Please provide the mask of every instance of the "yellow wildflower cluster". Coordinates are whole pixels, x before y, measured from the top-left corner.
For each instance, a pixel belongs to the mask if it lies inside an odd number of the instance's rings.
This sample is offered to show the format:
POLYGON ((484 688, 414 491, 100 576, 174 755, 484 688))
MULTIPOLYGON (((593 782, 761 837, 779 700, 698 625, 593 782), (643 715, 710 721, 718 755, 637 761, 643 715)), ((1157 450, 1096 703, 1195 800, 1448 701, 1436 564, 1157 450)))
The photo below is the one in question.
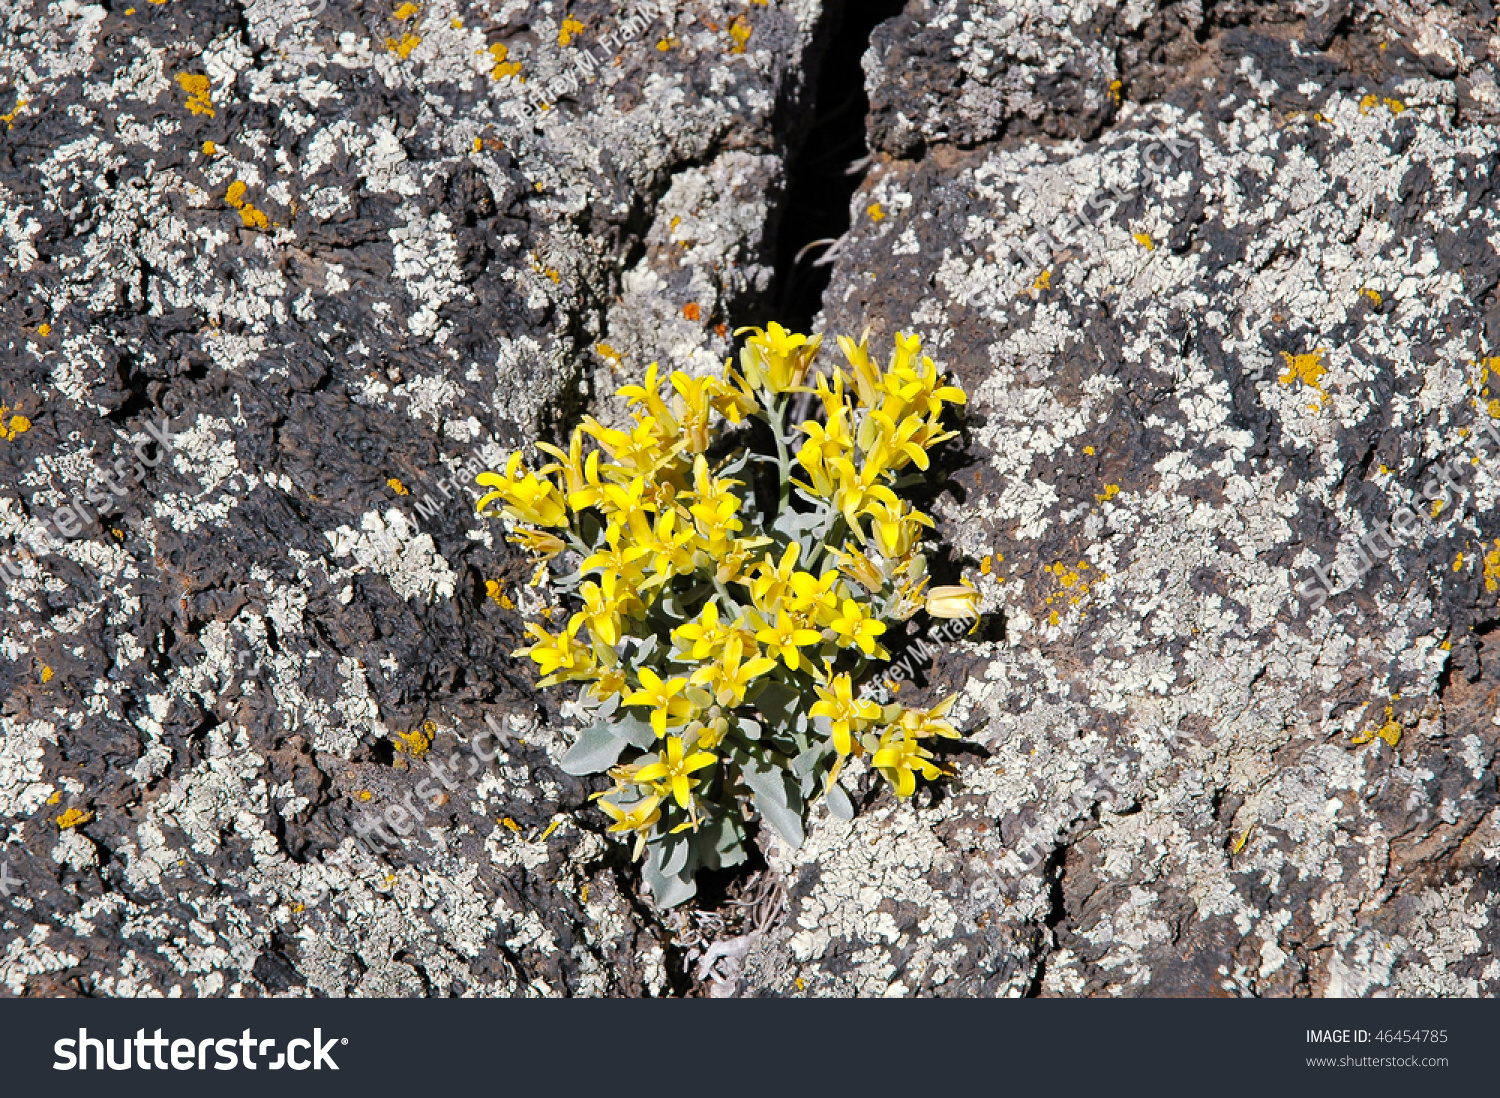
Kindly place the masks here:
POLYGON ((562 627, 527 624, 532 643, 516 652, 537 664, 543 685, 585 683, 579 704, 595 719, 563 762, 571 774, 609 772, 615 786, 597 797, 615 832, 632 833, 659 903, 691 896, 693 870, 742 860, 746 800, 791 843, 800 842, 806 805, 822 796, 837 815, 852 815, 852 802, 836 781, 848 758, 865 754, 903 798, 942 771, 924 741, 958 735, 946 719, 952 699, 926 709, 880 706, 857 690, 871 663, 891 658, 884 644, 890 626, 924 610, 938 617, 975 617, 979 594, 968 585, 930 589, 921 540, 933 521, 897 494, 928 473, 932 448, 955 436, 943 423, 946 408, 966 402, 963 392, 943 379, 915 336, 899 335, 885 369, 872 362, 865 340, 837 339, 844 363, 827 371, 815 368, 822 338, 793 334, 774 323, 752 333, 720 377, 662 376, 656 364, 619 394, 632 409, 629 427, 610 427, 586 416, 566 448, 537 443, 550 462, 533 470, 514 452, 502 471, 481 473, 480 512, 498 503, 511 521, 511 540, 556 566, 553 584, 574 607, 562 627))

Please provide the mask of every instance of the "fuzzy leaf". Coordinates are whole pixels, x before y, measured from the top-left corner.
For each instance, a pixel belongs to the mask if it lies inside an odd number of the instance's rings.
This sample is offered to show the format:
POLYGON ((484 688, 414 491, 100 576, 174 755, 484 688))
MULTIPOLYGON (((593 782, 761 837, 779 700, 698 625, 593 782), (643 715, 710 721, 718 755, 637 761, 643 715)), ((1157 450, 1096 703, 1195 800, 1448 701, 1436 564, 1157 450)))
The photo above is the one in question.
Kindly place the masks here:
POLYGON ((631 707, 625 709, 610 723, 613 734, 640 750, 649 750, 655 745, 657 737, 655 731, 649 723, 649 718, 640 715, 644 710, 631 707))
POLYGON ((747 757, 741 765, 745 782, 752 790, 754 802, 761 814, 790 845, 799 848, 804 838, 801 819, 801 798, 797 791, 788 787, 783 771, 775 766, 765 764, 752 757, 747 757))
POLYGON ((847 793, 836 781, 828 789, 825 796, 826 802, 831 815, 838 819, 846 821, 852 820, 855 814, 855 808, 847 793))
MULTIPOLYGON (((664 908, 675 906, 696 895, 696 883, 691 869, 677 872, 666 872, 662 866, 662 844, 650 844, 647 849, 647 855, 642 868, 642 878, 649 888, 657 906, 664 908)), ((685 855, 687 843, 680 843, 684 856, 684 866, 687 862, 685 855)))
POLYGON ((806 719, 800 711, 801 698, 797 691, 770 678, 762 678, 758 690, 749 698, 769 723, 789 732, 799 730, 799 724, 806 719))
POLYGON ((599 722, 582 731, 578 739, 566 753, 559 764, 564 773, 577 777, 603 772, 615 764, 627 743, 613 733, 611 724, 599 722))

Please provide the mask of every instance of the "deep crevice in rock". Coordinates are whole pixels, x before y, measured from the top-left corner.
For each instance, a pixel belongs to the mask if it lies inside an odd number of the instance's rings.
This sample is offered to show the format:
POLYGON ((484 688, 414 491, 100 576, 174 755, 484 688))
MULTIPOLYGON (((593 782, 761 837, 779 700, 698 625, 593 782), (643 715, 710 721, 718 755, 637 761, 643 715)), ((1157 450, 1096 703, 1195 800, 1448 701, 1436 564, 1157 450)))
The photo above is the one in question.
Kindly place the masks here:
POLYGON ((809 106, 812 115, 803 133, 795 136, 786 161, 786 188, 777 217, 774 281, 768 296, 775 309, 772 318, 795 331, 810 331, 832 274, 831 265, 814 266, 815 259, 826 252, 808 245, 840 239, 850 228, 850 202, 865 174, 861 163, 867 160, 866 121, 869 111, 862 61, 876 25, 901 13, 904 0, 848 0, 830 4, 827 14, 828 45, 814 69, 815 83, 809 106))

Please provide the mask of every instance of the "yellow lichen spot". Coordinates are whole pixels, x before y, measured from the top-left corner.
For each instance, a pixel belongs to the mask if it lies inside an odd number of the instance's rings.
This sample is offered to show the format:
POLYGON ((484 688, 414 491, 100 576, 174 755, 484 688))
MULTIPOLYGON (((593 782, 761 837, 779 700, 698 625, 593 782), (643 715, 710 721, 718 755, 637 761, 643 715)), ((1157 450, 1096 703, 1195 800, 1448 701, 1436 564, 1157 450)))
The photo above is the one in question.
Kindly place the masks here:
POLYGON ((263 230, 269 228, 269 221, 264 213, 244 200, 247 185, 242 181, 236 180, 226 189, 225 204, 237 210, 241 216, 243 224, 248 228, 263 230))
POLYGON ((1316 412, 1326 400, 1326 395, 1321 386, 1321 381, 1326 371, 1322 361, 1325 349, 1320 348, 1311 352, 1294 356, 1282 351, 1282 356, 1287 366, 1287 372, 1278 378, 1280 384, 1292 384, 1299 381, 1319 394, 1319 405, 1310 407, 1316 412))
POLYGON ((463 20, 456 17, 452 19, 450 24, 453 29, 462 29, 463 25, 463 20))
POLYGON ((201 148, 203 155, 210 157, 216 155, 218 149, 214 141, 205 141, 201 148))
POLYGON ((29 101, 18 97, 16 105, 8 114, 0 114, 0 121, 4 121, 7 125, 7 129, 11 128, 16 117, 29 101))
POLYGON ((393 18, 398 21, 405 21, 410 19, 417 14, 420 10, 416 4, 408 3, 404 3, 395 12, 393 18))
POLYGON ((44 666, 41 671, 40 680, 42 684, 48 683, 54 676, 54 670, 49 666, 44 666))
POLYGON ((1031 291, 1035 292, 1050 289, 1051 273, 1050 269, 1041 272, 1034 280, 1030 288, 1031 291))
POLYGON ((1154 242, 1150 234, 1143 232, 1134 234, 1132 237, 1148 251, 1154 251, 1154 242))
POLYGON ((235 180, 228 188, 225 195, 225 203, 231 207, 238 209, 244 205, 244 196, 246 192, 246 185, 243 181, 235 180))
POLYGON ((473 147, 473 152, 478 153, 483 151, 484 143, 482 138, 478 137, 473 139, 472 149, 473 147))
POLYGON ((1400 114, 1406 109, 1404 104, 1400 101, 1392 98, 1386 98, 1381 101, 1392 114, 1400 114))
POLYGON ((794 979, 794 985, 799 992, 805 990, 806 984, 804 979, 799 976, 794 979))
POLYGON ((508 46, 503 43, 495 43, 490 46, 488 51, 492 56, 494 64, 491 75, 495 81, 510 76, 519 76, 522 70, 522 64, 517 61, 507 61, 508 55, 508 46))
POLYGON ((208 77, 200 74, 180 73, 174 79, 188 96, 186 104, 192 114, 205 114, 211 118, 216 116, 210 93, 211 86, 208 77))
POLYGON ((50 324, 44 322, 38 326, 37 330, 38 334, 44 338, 50 336, 51 330, 50 324))
POLYGON ((565 47, 570 46, 575 37, 581 34, 585 28, 585 24, 571 16, 564 19, 559 30, 558 45, 565 47))
POLYGON ((388 50, 395 53, 403 60, 408 59, 413 51, 422 43, 421 37, 407 33, 402 35, 400 39, 387 38, 385 44, 388 50))
POLYGON ((1484 556, 1485 571, 1484 576, 1487 591, 1492 592, 1500 591, 1500 539, 1496 540, 1496 548, 1484 556))
POLYGON ((398 478, 391 478, 386 481, 388 487, 399 496, 406 496, 410 494, 405 485, 398 478))
POLYGON ((18 414, 8 415, 10 410, 8 406, 0 404, 0 438, 10 441, 27 432, 33 424, 26 416, 18 414))
POLYGON ((1372 94, 1367 94, 1360 100, 1359 109, 1362 114, 1366 114, 1375 106, 1379 103, 1379 96, 1372 94))
POLYGON ((1445 501, 1443 500, 1435 500, 1430 517, 1437 519, 1443 509, 1445 501))
POLYGON ((1395 748, 1399 742, 1404 731, 1402 727, 1394 718, 1392 706, 1388 705, 1384 708, 1386 720, 1379 729, 1367 729, 1354 735, 1351 742, 1356 745, 1362 745, 1371 742, 1377 737, 1385 741, 1390 747, 1395 748))
POLYGON ((1369 298, 1377 308, 1381 305, 1383 301, 1382 295, 1377 291, 1368 287, 1360 289, 1360 295, 1369 298))
POLYGON ((397 733, 392 736, 393 746, 396 752, 405 754, 414 759, 422 757, 429 750, 436 731, 435 723, 428 721, 420 728, 409 732, 397 733))
POLYGON ((986 576, 991 575, 993 559, 991 555, 987 555, 981 560, 979 569, 981 574, 986 576))
POLYGON ((1459 552, 1452 567, 1453 572, 1459 572, 1462 568, 1464 560, 1464 554, 1459 552))
POLYGON ((62 795, 60 791, 56 791, 51 796, 47 798, 46 803, 49 805, 55 805, 60 802, 62 795))
POLYGON ((1084 446, 1083 451, 1086 455, 1093 456, 1095 455, 1095 448, 1092 446, 1084 446))
POLYGON ((1048 616, 1048 620, 1049 624, 1055 626, 1060 623, 1060 617, 1057 611, 1051 611, 1048 616))
POLYGON ((734 54, 744 54, 747 49, 747 44, 753 33, 753 28, 743 16, 737 16, 730 25, 729 34, 734 42, 730 52, 734 54))
POLYGON ((664 37, 657 42, 656 47, 660 52, 669 52, 674 46, 678 44, 676 40, 670 37, 664 37))
POLYGON ((613 369, 618 369, 623 362, 623 358, 622 354, 607 343, 601 342, 595 348, 596 352, 607 361, 608 361, 613 369))
POLYGON ((499 819, 497 822, 503 825, 514 833, 520 833, 522 829, 518 822, 507 816, 499 819))
POLYGON ((363 802, 367 802, 372 799, 373 795, 369 790, 360 790, 357 794, 358 799, 363 802))
POLYGON ((1123 84, 1121 80, 1117 79, 1111 82, 1109 86, 1109 91, 1111 98, 1117 107, 1122 103, 1122 92, 1123 84))
POLYGON ((486 585, 487 596, 503 608, 507 610, 515 610, 515 603, 505 593, 501 584, 495 580, 487 580, 486 585))
POLYGON ((1106 484, 1103 494, 1096 494, 1096 500, 1103 502, 1108 501, 1116 497, 1120 492, 1120 487, 1116 484, 1106 484))
POLYGON ((589 898, 589 885, 583 884, 581 892, 582 902, 586 904, 589 898))
POLYGON ((867 209, 867 213, 871 220, 877 223, 883 221, 886 216, 880 203, 876 202, 869 205, 867 209))
POLYGON ((561 825, 562 821, 559 819, 553 819, 538 837, 538 841, 546 841, 561 825))
POLYGON ((136 9, 132 7, 126 9, 124 15, 129 16, 135 14, 136 9))
POLYGON ((291 908, 291 912, 294 914, 301 914, 305 909, 305 905, 300 902, 291 908))
POLYGON ((68 829, 76 827, 92 819, 93 813, 80 810, 76 808, 70 808, 56 818, 56 824, 61 829, 68 829))

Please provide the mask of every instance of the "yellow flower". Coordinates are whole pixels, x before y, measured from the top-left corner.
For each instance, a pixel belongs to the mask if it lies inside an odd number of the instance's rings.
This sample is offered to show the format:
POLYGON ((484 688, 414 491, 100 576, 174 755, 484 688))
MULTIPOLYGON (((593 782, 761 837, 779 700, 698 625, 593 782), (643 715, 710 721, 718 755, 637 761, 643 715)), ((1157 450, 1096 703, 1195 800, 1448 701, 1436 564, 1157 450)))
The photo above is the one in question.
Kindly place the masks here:
POLYGON ((714 765, 718 760, 716 756, 706 752, 685 753, 685 746, 681 737, 672 736, 667 738, 664 754, 655 761, 644 766, 636 773, 635 780, 639 782, 658 781, 668 784, 678 805, 686 809, 689 805, 691 789, 698 784, 698 779, 691 779, 690 774, 714 765))
POLYGON ((828 624, 837 614, 839 602, 837 593, 838 575, 837 570, 825 570, 818 578, 807 572, 795 572, 790 578, 789 591, 785 597, 787 605, 795 618, 808 623, 816 623, 820 626, 828 624))
POLYGON ((853 748, 852 736, 880 718, 881 708, 873 702, 854 697, 851 677, 847 672, 829 678, 826 683, 815 683, 815 689, 818 699, 808 710, 813 717, 823 716, 829 719, 835 748, 839 755, 847 756, 853 748))
POLYGON ((878 642, 876 638, 885 632, 887 627, 867 615, 864 607, 854 600, 846 598, 843 603, 842 613, 829 622, 828 626, 834 633, 837 644, 841 647, 856 646, 868 656, 880 656, 888 659, 888 653, 878 642))
POLYGON ((565 543, 557 536, 538 530, 523 527, 518 529, 514 535, 507 540, 543 557, 549 559, 561 553, 565 547, 565 543))
POLYGON ((796 671, 802 666, 803 658, 799 649, 819 642, 822 636, 818 631, 798 626, 783 609, 778 609, 772 623, 757 614, 751 620, 757 627, 755 639, 766 646, 768 656, 780 659, 789 670, 796 671))
POLYGON ((697 539, 696 531, 685 523, 678 529, 679 513, 674 510, 665 512, 659 517, 654 531, 645 545, 653 553, 653 567, 655 574, 646 584, 653 585, 666 583, 676 576, 689 574, 695 570, 696 562, 694 543, 697 539))
POLYGON ((869 592, 876 593, 885 586, 885 577, 879 568, 864 554, 857 552, 848 553, 840 552, 838 560, 838 565, 840 572, 859 583, 869 592))
POLYGON ((806 421, 799 428, 809 439, 798 452, 798 459, 804 466, 810 468, 812 463, 803 455, 815 450, 826 461, 845 456, 853 448, 854 442, 845 419, 849 408, 845 405, 841 405, 831 412, 826 426, 814 421, 806 421))
POLYGON ((977 590, 966 583, 960 586, 942 586, 933 588, 927 593, 925 607, 928 613, 935 617, 951 619, 978 617, 978 608, 981 596, 977 590))
POLYGON ((837 342, 850 368, 851 383, 860 404, 867 408, 875 407, 880 397, 880 371, 869 358, 866 337, 857 344, 847 337, 839 336, 837 342))
POLYGON ((776 661, 759 655, 757 646, 752 641, 749 647, 751 658, 743 659, 746 647, 743 637, 737 632, 729 636, 716 662, 703 665, 692 674, 691 681, 695 684, 709 686, 718 704, 727 709, 742 703, 750 682, 776 667, 776 661))
POLYGON ((730 361, 725 361, 724 380, 710 379, 710 402, 715 411, 737 426, 742 421, 744 416, 752 414, 759 410, 759 405, 748 383, 733 369, 730 361))
POLYGON ((856 527, 859 516, 878 503, 891 507, 896 506, 897 498, 891 489, 878 482, 884 469, 872 454, 857 473, 849 459, 838 459, 831 463, 831 468, 837 479, 837 487, 832 497, 833 504, 843 515, 851 530, 856 527))
POLYGON ((920 526, 933 527, 933 522, 928 516, 911 508, 903 501, 899 501, 894 507, 882 503, 871 507, 867 513, 871 519, 871 531, 876 547, 887 560, 900 560, 912 551, 920 537, 920 526))
POLYGON ((490 503, 498 499, 505 503, 505 510, 515 518, 538 526, 549 527, 566 526, 567 519, 563 500, 556 486, 549 480, 527 471, 520 477, 522 456, 518 451, 511 455, 503 475, 492 472, 482 472, 476 478, 477 483, 494 488, 477 503, 477 511, 482 513, 490 503))
POLYGON ((636 832, 638 839, 634 856, 638 858, 644 846, 644 841, 648 832, 661 818, 660 805, 663 799, 660 795, 650 795, 624 808, 604 798, 598 801, 599 807, 614 821, 607 830, 615 833, 636 832))
POLYGON ((619 582, 616 573, 606 572, 601 577, 601 583, 584 582, 580 588, 580 594, 584 602, 584 610, 580 613, 597 647, 602 645, 611 648, 618 644, 623 613, 634 604, 639 605, 630 590, 619 590, 619 582))
POLYGON ((710 420, 711 402, 717 383, 714 378, 693 378, 680 371, 674 371, 670 378, 671 384, 678 395, 675 405, 687 451, 699 456, 708 448, 710 441, 708 429, 710 420))
POLYGON ((945 719, 957 699, 957 695, 951 695, 940 703, 928 709, 903 708, 898 718, 890 727, 914 739, 935 736, 946 738, 959 738, 959 732, 945 719))
POLYGON ((924 448, 915 439, 925 437, 923 420, 914 416, 907 416, 897 423, 883 411, 877 410, 869 413, 860 428, 860 444, 882 469, 901 470, 909 461, 924 471, 930 467, 930 461, 924 448))
POLYGON ((628 685, 624 670, 617 668, 600 672, 596 681, 588 685, 587 689, 596 701, 603 702, 616 695, 623 694, 628 685))
POLYGON ((741 350, 741 364, 745 377, 753 388, 779 393, 793 390, 800 386, 821 342, 821 335, 810 339, 804 335, 789 332, 773 321, 765 332, 758 328, 740 328, 735 334, 750 331, 755 333, 741 350))
POLYGON ((557 458, 557 462, 542 467, 539 471, 541 475, 548 476, 561 472, 564 476, 568 506, 577 512, 598 504, 602 498, 602 487, 599 477, 599 453, 595 451, 590 453, 585 460, 582 455, 583 431, 576 428, 571 439, 569 452, 565 453, 553 445, 543 442, 536 443, 538 449, 557 458))
POLYGON ((689 682, 684 676, 663 680, 652 669, 644 667, 637 670, 642 687, 624 696, 624 704, 632 706, 648 706, 652 708, 650 722, 658 737, 666 736, 668 723, 679 724, 689 719, 696 709, 693 703, 683 695, 689 682))
POLYGON ((672 634, 679 648, 690 655, 695 661, 716 658, 730 638, 739 628, 738 621, 733 626, 720 624, 718 605, 710 600, 704 606, 697 621, 682 625, 673 630, 672 634))
POLYGON ((799 543, 793 542, 786 547, 779 563, 774 563, 768 555, 758 565, 758 574, 749 586, 756 605, 764 608, 779 601, 788 589, 800 551, 799 543))
POLYGON ((931 753, 921 746, 917 739, 890 730, 882 736, 880 748, 873 754, 872 763, 891 784, 899 797, 910 797, 915 790, 916 772, 930 780, 938 777, 942 772, 932 760, 931 753))
POLYGON ((565 630, 554 637, 536 623, 528 623, 525 630, 535 638, 536 643, 516 650, 514 656, 528 655, 537 665, 543 676, 540 685, 550 685, 567 680, 588 677, 594 670, 593 655, 587 647, 577 641, 577 632, 583 622, 581 616, 575 615, 565 630))
POLYGON ((634 545, 620 548, 620 539, 622 532, 619 527, 611 527, 606 532, 607 550, 598 550, 584 559, 579 570, 585 574, 598 570, 603 574, 615 574, 627 585, 633 588, 639 586, 645 577, 644 559, 650 557, 651 549, 634 545))
POLYGON ((612 542, 623 529, 628 529, 633 540, 639 544, 648 544, 654 539, 649 513, 657 511, 657 505, 647 494, 647 484, 644 477, 636 476, 624 485, 612 484, 604 487, 599 506, 608 519, 606 538, 612 542))

